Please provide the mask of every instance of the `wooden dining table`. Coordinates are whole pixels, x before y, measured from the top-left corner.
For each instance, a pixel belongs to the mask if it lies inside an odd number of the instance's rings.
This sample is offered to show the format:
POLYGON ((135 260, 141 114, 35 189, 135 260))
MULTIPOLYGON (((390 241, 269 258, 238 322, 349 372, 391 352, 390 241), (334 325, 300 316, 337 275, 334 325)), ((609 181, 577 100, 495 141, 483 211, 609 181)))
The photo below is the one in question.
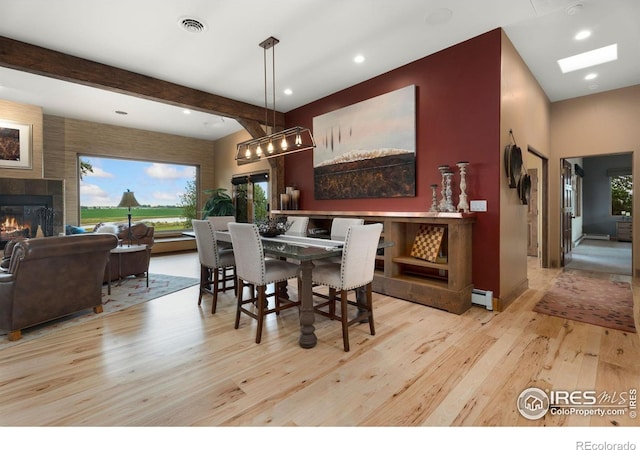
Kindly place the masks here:
MULTIPOLYGON (((300 306, 300 330, 299 345, 303 348, 314 348, 317 342, 314 325, 315 319, 313 300, 313 289, 312 273, 315 261, 341 255, 344 242, 335 240, 297 236, 282 235, 275 237, 262 237, 261 239, 265 255, 299 261, 300 265, 300 290, 299 294, 300 306)), ((216 239, 220 242, 231 243, 231 237, 229 231, 216 231, 216 239)))

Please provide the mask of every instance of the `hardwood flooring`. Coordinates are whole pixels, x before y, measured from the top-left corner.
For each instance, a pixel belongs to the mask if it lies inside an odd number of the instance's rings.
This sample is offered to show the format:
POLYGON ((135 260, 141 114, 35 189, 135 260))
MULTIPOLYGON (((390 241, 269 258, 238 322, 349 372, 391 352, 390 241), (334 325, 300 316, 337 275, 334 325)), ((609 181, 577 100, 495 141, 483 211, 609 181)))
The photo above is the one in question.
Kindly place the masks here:
MULTIPOLYGON (((3 350, 0 354, 0 426, 486 426, 639 426, 640 420, 627 415, 612 417, 568 415, 526 420, 516 410, 516 400, 524 388, 590 390, 612 394, 640 387, 640 340, 637 335, 561 319, 532 312, 534 306, 559 270, 535 268, 537 260, 531 259, 530 286, 505 312, 495 313, 476 306, 460 316, 374 293, 376 336, 369 336, 367 324, 350 329, 351 352, 343 352, 340 325, 318 315, 316 321, 317 347, 306 350, 297 345, 299 330, 297 310, 289 310, 267 318, 261 344, 254 344, 256 321, 242 316, 239 330, 234 329, 234 300, 231 293, 221 294, 216 315, 210 315, 211 297, 206 295, 200 308, 197 304, 197 286, 3 350)), ((196 253, 153 256, 150 273, 170 273, 197 278, 199 267, 196 253)), ((638 324, 638 293, 634 297, 638 324)))

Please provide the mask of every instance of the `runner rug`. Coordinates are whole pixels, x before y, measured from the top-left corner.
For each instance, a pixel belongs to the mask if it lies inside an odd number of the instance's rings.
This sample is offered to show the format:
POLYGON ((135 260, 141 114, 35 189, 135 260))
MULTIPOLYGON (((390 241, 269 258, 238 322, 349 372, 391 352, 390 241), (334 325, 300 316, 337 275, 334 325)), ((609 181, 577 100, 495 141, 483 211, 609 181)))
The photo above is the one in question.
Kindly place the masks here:
POLYGON ((111 295, 107 295, 107 285, 103 286, 102 293, 103 313, 95 314, 91 309, 43 324, 22 330, 22 338, 17 341, 9 341, 7 337, 8 330, 0 330, 0 351, 5 348, 40 337, 52 332, 125 309, 181 290, 199 283, 199 279, 159 274, 149 274, 149 287, 146 286, 146 279, 130 277, 122 280, 120 284, 116 281, 112 282, 111 295))
POLYGON ((612 280, 605 278, 593 278, 581 275, 572 271, 564 271, 556 278, 553 285, 536 305, 533 310, 540 313, 592 324, 608 328, 631 332, 636 332, 633 316, 633 298, 630 283, 612 280))

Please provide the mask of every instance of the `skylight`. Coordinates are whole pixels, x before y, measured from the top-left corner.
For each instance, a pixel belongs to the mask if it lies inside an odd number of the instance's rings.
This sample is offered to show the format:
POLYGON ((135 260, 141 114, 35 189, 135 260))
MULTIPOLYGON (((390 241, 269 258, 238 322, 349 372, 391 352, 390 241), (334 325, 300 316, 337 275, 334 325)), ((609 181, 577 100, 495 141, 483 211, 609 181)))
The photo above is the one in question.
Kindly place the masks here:
POLYGON ((567 73, 581 69, 612 61, 617 60, 617 44, 613 44, 608 46, 562 59, 558 60, 558 63, 563 73, 567 73))

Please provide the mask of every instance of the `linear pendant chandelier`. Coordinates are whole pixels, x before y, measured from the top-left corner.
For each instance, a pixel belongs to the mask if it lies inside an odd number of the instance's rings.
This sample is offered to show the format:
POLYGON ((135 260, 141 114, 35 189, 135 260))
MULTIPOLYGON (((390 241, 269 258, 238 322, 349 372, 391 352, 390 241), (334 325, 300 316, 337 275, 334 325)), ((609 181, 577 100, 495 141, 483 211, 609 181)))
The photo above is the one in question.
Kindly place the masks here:
POLYGON ((267 83, 267 51, 271 48, 272 56, 272 90, 273 98, 272 102, 273 110, 273 124, 271 128, 272 133, 267 135, 242 142, 237 145, 236 158, 237 164, 244 164, 260 160, 312 149, 316 146, 315 141, 310 130, 306 127, 296 126, 282 131, 274 132, 276 120, 275 95, 275 46, 280 41, 274 37, 269 37, 258 45, 263 48, 264 54, 264 76, 265 98, 265 125, 269 126, 268 120, 267 83))

